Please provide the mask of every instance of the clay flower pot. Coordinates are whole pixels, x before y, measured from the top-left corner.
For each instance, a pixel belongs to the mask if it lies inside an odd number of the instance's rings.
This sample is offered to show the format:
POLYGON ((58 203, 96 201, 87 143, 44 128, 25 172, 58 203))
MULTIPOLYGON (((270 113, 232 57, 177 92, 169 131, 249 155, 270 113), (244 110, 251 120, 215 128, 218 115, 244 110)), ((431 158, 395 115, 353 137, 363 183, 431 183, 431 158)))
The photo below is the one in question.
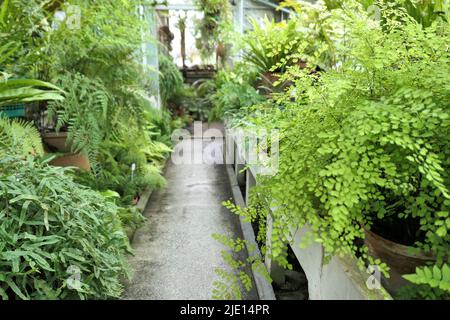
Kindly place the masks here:
POLYGON ((44 133, 42 136, 44 143, 59 152, 66 153, 65 155, 60 156, 49 162, 50 165, 62 167, 76 167, 82 170, 88 171, 92 170, 91 169, 90 163, 88 158, 85 154, 81 153, 75 154, 71 153, 71 145, 66 143, 67 139, 67 133, 65 132, 55 133, 57 132, 51 132, 49 133, 44 133))
POLYGON ((66 146, 67 137, 67 133, 65 132, 55 133, 57 132, 50 132, 42 134, 42 139, 45 144, 60 152, 70 152, 70 146, 66 146))
POLYGON ((429 262, 435 261, 435 259, 431 253, 413 253, 411 247, 396 243, 380 236, 369 230, 365 229, 365 243, 369 249, 369 253, 372 257, 377 258, 386 263, 390 268, 390 278, 382 277, 381 281, 384 287, 392 294, 397 293, 400 288, 410 283, 402 277, 402 275, 415 273, 416 267, 422 266, 429 262))
POLYGON ((91 169, 90 163, 88 158, 85 154, 79 153, 77 154, 66 154, 62 156, 58 157, 53 160, 49 162, 50 165, 60 167, 75 167, 85 171, 90 171, 91 169))

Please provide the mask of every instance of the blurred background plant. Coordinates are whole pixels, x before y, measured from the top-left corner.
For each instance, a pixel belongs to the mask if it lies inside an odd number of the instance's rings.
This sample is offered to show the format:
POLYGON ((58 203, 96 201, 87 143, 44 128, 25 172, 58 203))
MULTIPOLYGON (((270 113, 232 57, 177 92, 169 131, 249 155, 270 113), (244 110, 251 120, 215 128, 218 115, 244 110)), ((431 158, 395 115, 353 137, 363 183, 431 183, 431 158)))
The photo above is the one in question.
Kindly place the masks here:
MULTIPOLYGON (((133 2, 118 1, 71 0, 67 1, 3 0, 0 4, 0 111, 8 115, 8 108, 17 107, 23 119, 13 120, 0 116, 0 215, 0 239, 3 244, 0 250, 0 296, 4 299, 54 299, 89 298, 104 299, 121 296, 122 286, 119 279, 128 272, 124 256, 130 252, 125 231, 140 226, 143 221, 142 215, 134 206, 146 190, 163 187, 166 183, 161 173, 166 159, 171 150, 171 131, 184 123, 173 119, 168 111, 155 109, 155 97, 159 88, 155 87, 157 72, 141 63, 142 43, 154 41, 133 2), (54 153, 47 143, 43 144, 40 135, 59 133, 68 133, 66 142, 71 154, 86 153, 91 166, 91 171, 58 168, 49 165, 61 152, 54 153), (74 265, 81 270, 81 287, 71 291, 67 281, 71 275, 67 269, 74 265), (74 26, 65 20, 73 8, 77 8, 82 22, 74 26)), ((181 85, 182 77, 175 74, 162 85, 181 85)), ((167 88, 165 99, 173 88, 167 88)), ((154 1, 142 1, 150 5, 154 1)))
POLYGON ((231 22, 232 18, 230 4, 228 0, 195 0, 194 3, 199 11, 203 12, 203 17, 195 21, 197 34, 196 39, 196 44, 205 62, 213 56, 218 45, 224 46, 225 44, 222 37, 226 34, 224 31, 231 22))

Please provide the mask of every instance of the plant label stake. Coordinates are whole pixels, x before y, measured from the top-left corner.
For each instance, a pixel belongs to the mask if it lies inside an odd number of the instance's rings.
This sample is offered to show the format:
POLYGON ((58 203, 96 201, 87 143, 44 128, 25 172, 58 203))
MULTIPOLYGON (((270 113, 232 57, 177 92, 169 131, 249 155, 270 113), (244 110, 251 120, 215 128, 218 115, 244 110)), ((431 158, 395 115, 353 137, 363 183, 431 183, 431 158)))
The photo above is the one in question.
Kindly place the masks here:
POLYGON ((131 166, 131 179, 132 181, 134 176, 134 172, 136 169, 136 165, 134 162, 131 166))

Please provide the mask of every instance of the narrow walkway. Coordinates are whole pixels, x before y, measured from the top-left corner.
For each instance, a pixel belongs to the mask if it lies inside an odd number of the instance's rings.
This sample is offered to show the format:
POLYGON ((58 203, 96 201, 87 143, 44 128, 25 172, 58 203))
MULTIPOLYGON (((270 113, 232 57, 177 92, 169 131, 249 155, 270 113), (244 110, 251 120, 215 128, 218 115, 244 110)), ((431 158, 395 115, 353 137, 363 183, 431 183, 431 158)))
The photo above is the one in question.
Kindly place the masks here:
MULTIPOLYGON (((175 165, 170 159, 165 174, 168 181, 168 187, 153 194, 146 209, 145 214, 148 220, 143 228, 136 232, 133 243, 135 255, 130 260, 135 273, 132 280, 127 286, 123 299, 172 299, 189 300, 196 299, 203 300, 212 298, 213 283, 218 277, 215 272, 215 268, 227 268, 221 257, 221 251, 226 249, 212 238, 213 233, 226 234, 233 237, 242 237, 238 218, 221 206, 221 202, 232 197, 227 178, 225 165, 209 165, 205 164, 187 165, 175 165)), ((248 294, 243 295, 247 299, 257 299, 257 294, 254 290, 248 294)))

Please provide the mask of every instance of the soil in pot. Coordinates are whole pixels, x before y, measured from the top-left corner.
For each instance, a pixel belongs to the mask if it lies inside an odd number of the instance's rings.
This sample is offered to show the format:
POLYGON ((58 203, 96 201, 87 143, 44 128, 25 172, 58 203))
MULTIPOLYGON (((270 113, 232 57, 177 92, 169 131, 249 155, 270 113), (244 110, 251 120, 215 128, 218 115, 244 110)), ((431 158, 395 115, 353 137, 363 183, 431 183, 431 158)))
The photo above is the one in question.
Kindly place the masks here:
POLYGON ((301 69, 306 69, 307 67, 307 62, 303 60, 300 60, 297 64, 300 68, 301 69))

